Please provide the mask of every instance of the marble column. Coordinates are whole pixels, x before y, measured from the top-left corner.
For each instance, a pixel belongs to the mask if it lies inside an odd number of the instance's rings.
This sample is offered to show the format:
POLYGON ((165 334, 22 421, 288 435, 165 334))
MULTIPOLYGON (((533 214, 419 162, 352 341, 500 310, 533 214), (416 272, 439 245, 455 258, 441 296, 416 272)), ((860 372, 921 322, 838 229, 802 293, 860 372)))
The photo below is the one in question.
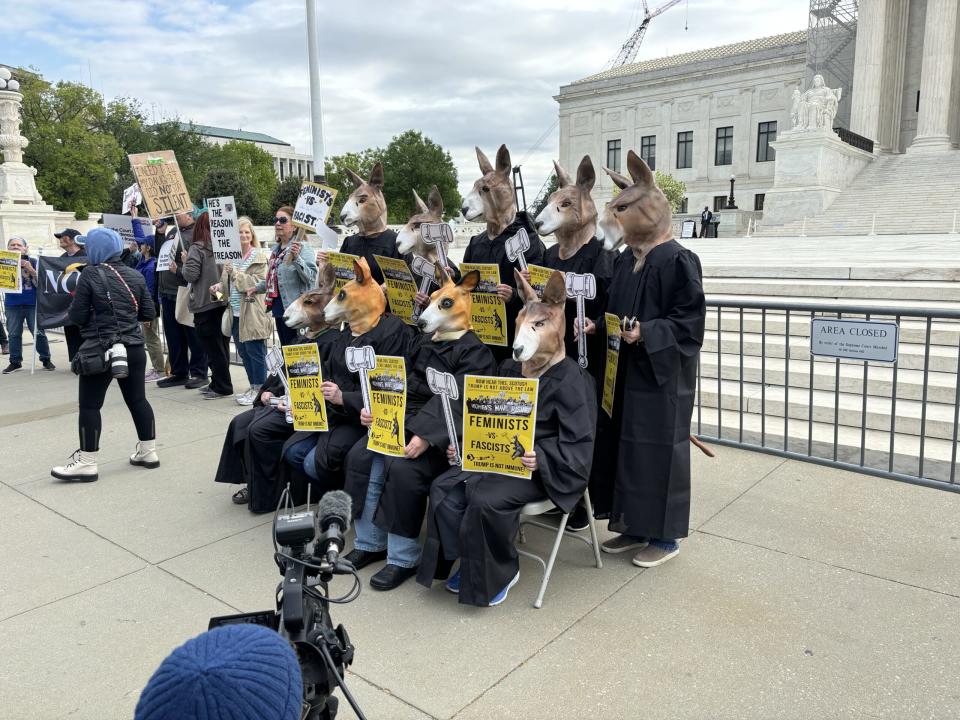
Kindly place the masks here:
POLYGON ((886 153, 900 153, 900 135, 904 77, 906 60, 906 48, 909 0, 887 0, 887 16, 884 49, 882 87, 879 100, 879 130, 877 138, 879 144, 878 151, 886 153))
POLYGON ((883 74, 884 40, 885 42, 888 0, 861 0, 858 16, 854 68, 854 85, 852 90, 850 130, 871 140, 877 140, 879 134, 881 93, 883 74))
POLYGON ((951 112, 956 111, 950 105, 953 88, 955 61, 958 0, 927 0, 921 71, 920 106, 918 115, 917 134, 909 150, 941 150, 950 148, 950 124, 951 112))

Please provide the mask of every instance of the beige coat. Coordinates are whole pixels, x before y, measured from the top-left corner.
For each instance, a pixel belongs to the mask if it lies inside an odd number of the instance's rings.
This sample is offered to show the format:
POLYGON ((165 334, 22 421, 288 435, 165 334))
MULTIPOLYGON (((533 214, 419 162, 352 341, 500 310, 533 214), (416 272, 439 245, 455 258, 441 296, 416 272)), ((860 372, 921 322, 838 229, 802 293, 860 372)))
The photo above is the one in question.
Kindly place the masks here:
MULTIPOLYGON (((253 294, 254 302, 242 301, 240 307, 239 337, 241 342, 271 338, 274 329, 273 318, 267 314, 265 307, 265 296, 261 294, 253 294)), ((224 270, 221 276, 222 288, 229 289, 235 287, 243 296, 247 289, 253 288, 266 277, 268 252, 261 248, 254 248, 255 255, 250 265, 242 272, 235 270, 231 278, 224 270)), ((232 308, 228 305, 227 312, 232 314, 232 308)))

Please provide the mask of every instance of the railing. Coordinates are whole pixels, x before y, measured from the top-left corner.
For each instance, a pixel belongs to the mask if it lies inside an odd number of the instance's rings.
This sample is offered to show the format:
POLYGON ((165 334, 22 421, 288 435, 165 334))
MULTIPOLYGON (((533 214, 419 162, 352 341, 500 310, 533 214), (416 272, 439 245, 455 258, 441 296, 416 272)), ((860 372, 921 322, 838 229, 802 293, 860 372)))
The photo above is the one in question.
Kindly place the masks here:
POLYGON ((707 300, 707 333, 697 373, 697 402, 693 422, 696 434, 707 442, 738 447, 960 493, 957 472, 957 446, 960 409, 960 311, 919 308, 784 302, 707 300), (827 358, 810 354, 809 328, 816 317, 850 320, 880 320, 896 322, 900 329, 898 359, 893 363, 827 358))
POLYGON ((835 127, 834 130, 838 135, 840 140, 856 148, 863 150, 872 154, 874 151, 874 141, 867 138, 842 127, 835 127))

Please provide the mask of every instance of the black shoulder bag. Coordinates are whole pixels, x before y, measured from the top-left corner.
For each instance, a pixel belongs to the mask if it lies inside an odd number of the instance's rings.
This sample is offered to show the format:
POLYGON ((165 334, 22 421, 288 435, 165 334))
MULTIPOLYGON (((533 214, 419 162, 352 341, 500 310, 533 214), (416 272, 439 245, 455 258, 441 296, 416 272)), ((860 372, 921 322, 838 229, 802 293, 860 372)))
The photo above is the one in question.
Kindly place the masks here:
MULTIPOLYGON (((84 340, 71 362, 71 370, 78 376, 98 375, 105 372, 110 368, 107 352, 109 346, 119 341, 120 329, 108 284, 107 278, 101 265, 94 266, 103 284, 112 313, 117 332, 116 338, 105 347, 98 322, 96 322, 97 315, 95 305, 91 302, 91 309, 96 323, 97 340, 90 339, 84 340)), ((113 268, 112 269, 130 293, 135 307, 139 308, 136 300, 126 283, 113 268)))

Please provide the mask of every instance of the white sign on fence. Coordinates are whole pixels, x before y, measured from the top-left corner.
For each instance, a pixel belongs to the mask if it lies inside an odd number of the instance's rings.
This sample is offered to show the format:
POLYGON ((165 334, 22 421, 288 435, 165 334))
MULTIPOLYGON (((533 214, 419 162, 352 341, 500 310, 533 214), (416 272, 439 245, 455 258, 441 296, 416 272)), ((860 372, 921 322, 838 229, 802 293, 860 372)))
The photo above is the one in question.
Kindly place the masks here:
POLYGON ((897 324, 892 322, 847 320, 842 320, 818 317, 813 319, 811 326, 811 355, 864 361, 891 362, 897 361, 899 329, 897 324))
POLYGON ((210 224, 212 249, 217 263, 238 262, 243 258, 236 208, 233 195, 224 197, 210 198, 206 200, 210 224))

